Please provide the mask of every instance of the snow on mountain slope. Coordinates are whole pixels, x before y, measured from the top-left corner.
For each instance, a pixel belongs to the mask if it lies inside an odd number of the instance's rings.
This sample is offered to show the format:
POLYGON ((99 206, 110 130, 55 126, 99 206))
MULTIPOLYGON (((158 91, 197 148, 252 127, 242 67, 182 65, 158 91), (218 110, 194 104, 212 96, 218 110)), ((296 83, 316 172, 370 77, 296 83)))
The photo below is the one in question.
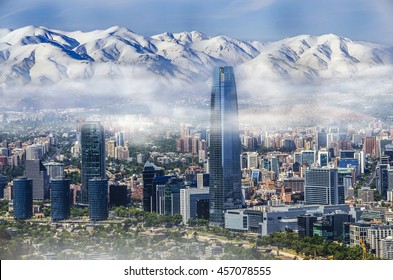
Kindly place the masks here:
POLYGON ((131 79, 141 70, 146 71, 158 79, 171 80, 175 79, 189 83, 196 80, 205 81, 210 78, 212 68, 221 65, 234 65, 240 79, 249 79, 253 80, 268 79, 275 81, 283 81, 305 82, 352 77, 383 66, 391 66, 393 62, 393 47, 354 41, 331 34, 316 36, 303 35, 267 43, 255 41, 250 42, 242 41, 225 36, 210 37, 197 31, 177 33, 172 34, 168 32, 150 37, 137 34, 128 29, 116 26, 105 30, 67 32, 40 27, 28 26, 14 30, 0 28, 0 84, 55 84, 61 81, 69 81, 131 79))
POLYGON ((239 73, 244 73, 245 76, 250 76, 261 77, 266 76, 278 79, 282 78, 297 81, 308 81, 323 78, 321 79, 343 78, 350 77, 368 69, 384 65, 393 65, 393 48, 364 42, 356 42, 331 34, 327 34, 319 37, 306 35, 299 36, 264 45, 260 50, 260 55, 253 59, 243 64, 239 67, 239 73))

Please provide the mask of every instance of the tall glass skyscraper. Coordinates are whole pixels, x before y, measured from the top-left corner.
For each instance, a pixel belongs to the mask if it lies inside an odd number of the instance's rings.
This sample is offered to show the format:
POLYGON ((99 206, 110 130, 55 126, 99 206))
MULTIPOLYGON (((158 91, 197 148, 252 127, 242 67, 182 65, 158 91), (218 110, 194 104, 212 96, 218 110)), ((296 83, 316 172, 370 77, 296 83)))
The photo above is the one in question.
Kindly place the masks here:
POLYGON ((50 181, 50 185, 51 193, 50 191, 51 203, 51 214, 52 220, 62 220, 70 218, 70 180, 64 179, 54 179, 50 181))
POLYGON ((105 179, 105 144, 104 129, 102 125, 98 122, 85 122, 81 128, 81 148, 82 152, 81 171, 81 181, 82 185, 81 192, 81 198, 80 202, 84 204, 88 204, 88 183, 89 179, 98 178, 105 179))
POLYGON ((224 226, 224 212, 228 209, 240 208, 242 206, 241 183, 240 154, 241 147, 240 143, 238 117, 238 109, 236 85, 232 67, 227 67, 214 68, 211 97, 210 126, 210 142, 209 175, 210 211, 209 220, 212 225, 224 226))
POLYGON ((14 206, 14 219, 30 219, 33 215, 33 180, 25 177, 20 177, 13 180, 13 192, 14 200, 13 198, 14 206))
POLYGON ((99 178, 89 179, 89 198, 88 196, 89 204, 89 213, 91 221, 97 221, 104 220, 108 219, 108 180, 99 178))

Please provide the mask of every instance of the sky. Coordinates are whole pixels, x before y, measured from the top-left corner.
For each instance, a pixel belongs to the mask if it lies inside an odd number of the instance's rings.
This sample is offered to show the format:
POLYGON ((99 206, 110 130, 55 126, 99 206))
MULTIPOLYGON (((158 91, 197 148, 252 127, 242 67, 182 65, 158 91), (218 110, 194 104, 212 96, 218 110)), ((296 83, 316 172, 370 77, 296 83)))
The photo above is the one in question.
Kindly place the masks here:
POLYGON ((123 26, 137 33, 148 36, 165 32, 177 32, 197 30, 211 36, 223 34, 243 40, 273 41, 302 34, 318 35, 332 33, 352 39, 382 43, 393 44, 393 0, 262 0, 109 0, 105 1, 101 0, 0 0, 0 28, 17 28, 29 25, 41 26, 68 31, 106 29, 112 26, 123 26))

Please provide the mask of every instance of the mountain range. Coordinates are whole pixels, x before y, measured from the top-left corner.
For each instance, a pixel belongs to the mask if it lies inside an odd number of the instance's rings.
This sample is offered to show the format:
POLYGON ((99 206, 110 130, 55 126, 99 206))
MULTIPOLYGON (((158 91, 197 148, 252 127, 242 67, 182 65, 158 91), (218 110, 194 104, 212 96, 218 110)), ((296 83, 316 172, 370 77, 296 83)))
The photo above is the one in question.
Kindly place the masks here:
MULTIPOLYGON (((28 26, 17 29, 0 29, 0 83, 3 87, 13 85, 23 86, 29 84, 41 86, 55 84, 66 81, 84 81, 124 79, 139 77, 144 77, 144 73, 162 79, 176 79, 188 83, 194 81, 205 81, 209 79, 213 67, 223 65, 233 65, 241 79, 267 79, 275 81, 292 81, 296 83, 313 82, 338 78, 346 79, 366 73, 372 69, 384 69, 380 66, 393 66, 393 47, 374 43, 353 41, 333 34, 328 34, 320 36, 302 35, 273 42, 244 41, 225 36, 210 37, 200 32, 164 33, 149 37, 137 34, 130 30, 117 26, 104 30, 68 32, 41 27, 28 26)), ((384 75, 392 75, 387 71, 384 75)))

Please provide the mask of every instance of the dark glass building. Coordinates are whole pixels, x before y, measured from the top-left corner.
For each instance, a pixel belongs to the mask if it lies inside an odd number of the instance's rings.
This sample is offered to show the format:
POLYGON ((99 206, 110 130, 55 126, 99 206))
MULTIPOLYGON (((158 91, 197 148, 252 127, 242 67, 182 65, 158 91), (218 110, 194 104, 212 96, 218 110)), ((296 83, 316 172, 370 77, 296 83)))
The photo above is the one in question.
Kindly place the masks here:
POLYGON ((298 216, 297 220, 298 226, 298 231, 299 237, 303 238, 304 237, 312 237, 313 235, 313 226, 317 221, 317 217, 309 214, 304 215, 298 216))
MULTIPOLYGON (((144 167, 143 174, 142 173, 143 179, 143 210, 147 212, 156 212, 156 188, 157 184, 160 184, 159 182, 155 182, 155 184, 153 184, 153 180, 155 176, 162 176, 164 175, 164 171, 148 161, 147 161, 144 167)), ((163 184, 167 183, 167 179, 165 179, 166 181, 161 184, 163 184)))
POLYGON ((127 186, 125 185, 110 185, 109 190, 109 199, 110 205, 111 207, 126 206, 130 201, 128 194, 127 186))
POLYGON ((62 220, 70 218, 70 181, 67 179, 54 179, 50 181, 51 214, 52 220, 62 220))
POLYGON ((81 180, 82 186, 80 203, 84 204, 88 203, 88 183, 89 179, 98 178, 105 179, 105 144, 104 129, 102 125, 98 122, 85 122, 81 128, 81 148, 82 152, 81 171, 81 180))
POLYGON ((93 221, 106 220, 108 217, 108 180, 106 179, 95 178, 88 181, 88 186, 89 194, 88 192, 89 206, 89 210, 90 220, 93 221))
POLYGON ((34 159, 36 160, 26 160, 25 163, 25 175, 27 178, 31 178, 33 181, 33 199, 37 200, 41 200, 48 199, 50 195, 49 188, 49 179, 46 168, 45 167, 42 163, 42 161, 38 159, 34 159))
POLYGON ((323 131, 324 132, 319 132, 317 135, 317 141, 318 149, 322 148, 326 148, 327 146, 327 133, 323 131))
POLYGON ((3 198, 4 198, 4 189, 7 185, 7 181, 6 177, 0 174, 0 199, 3 198))
POLYGON ((229 67, 219 67, 214 70, 213 75, 211 98, 210 123, 210 146, 209 171, 210 175, 209 179, 210 193, 210 211, 209 220, 212 225, 224 226, 224 213, 227 209, 242 208, 241 181, 240 156, 240 149, 241 147, 239 135, 237 95, 233 67, 229 67))
POLYGON ((13 193, 14 199, 13 197, 14 217, 16 219, 30 219, 33 215, 33 180, 25 177, 22 177, 17 179, 13 180, 13 193))

